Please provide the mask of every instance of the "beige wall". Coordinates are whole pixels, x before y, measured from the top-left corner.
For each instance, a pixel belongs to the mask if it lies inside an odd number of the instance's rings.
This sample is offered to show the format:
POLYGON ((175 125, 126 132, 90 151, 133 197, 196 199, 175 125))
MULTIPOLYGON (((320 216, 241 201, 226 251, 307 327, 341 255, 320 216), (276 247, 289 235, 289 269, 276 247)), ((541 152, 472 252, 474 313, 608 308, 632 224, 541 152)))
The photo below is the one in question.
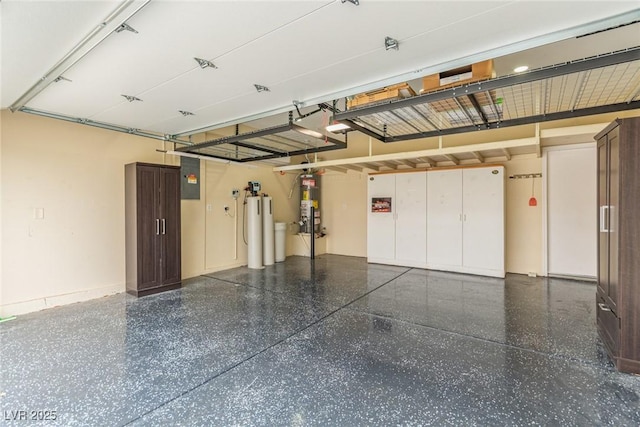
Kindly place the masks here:
MULTIPOLYGON (((539 275, 542 273, 542 253, 543 249, 542 228, 542 181, 539 177, 533 180, 534 193, 538 203, 535 207, 528 206, 532 191, 532 179, 506 179, 505 186, 506 209, 505 258, 505 268, 507 272, 526 274, 533 272, 539 275)), ((507 177, 516 174, 540 173, 542 168, 542 158, 517 158, 504 163, 507 177)))
MULTIPOLYGON (((163 147, 163 142, 71 123, 2 110, 1 161, 2 244, 3 248, 0 293, 0 317, 125 291, 124 223, 124 164, 136 161, 177 164, 177 158, 156 152, 163 147), (43 209, 43 219, 35 219, 35 209, 43 209)), ((243 189, 249 180, 261 180, 264 191, 274 196, 275 219, 290 222, 294 220, 296 200, 287 198, 291 177, 273 173, 269 167, 250 168, 201 161, 201 200, 186 200, 182 202, 182 253, 183 279, 230 266, 246 264, 246 247, 242 241, 242 204, 238 202, 238 258, 234 258, 233 243, 234 219, 224 215, 223 205, 229 205, 233 214, 232 188, 243 189)))
POLYGON ((350 172, 345 174, 334 172, 326 172, 322 179, 322 205, 323 225, 327 230, 327 252, 335 254, 366 257, 367 251, 367 181, 368 175, 355 172, 350 172))
POLYGON ((12 250, 3 252, 2 296, 3 314, 14 314, 124 290, 124 164, 134 161, 163 162, 163 156, 154 150, 162 147, 162 142, 19 113, 12 113, 2 110, 2 234, 3 246, 12 250), (35 219, 34 209, 43 209, 43 219, 35 219))

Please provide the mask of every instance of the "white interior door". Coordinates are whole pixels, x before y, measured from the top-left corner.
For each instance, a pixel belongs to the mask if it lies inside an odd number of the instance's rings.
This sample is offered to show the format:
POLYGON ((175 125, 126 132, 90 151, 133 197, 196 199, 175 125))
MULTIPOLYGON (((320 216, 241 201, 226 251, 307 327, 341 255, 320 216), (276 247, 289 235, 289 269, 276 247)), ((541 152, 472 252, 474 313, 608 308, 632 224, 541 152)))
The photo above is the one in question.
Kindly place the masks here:
POLYGON ((462 169, 453 169, 452 170, 434 171, 428 172, 427 183, 427 263, 429 268, 440 269, 458 269, 462 264, 462 169))
POLYGON ((546 175, 547 195, 547 266, 549 275, 595 278, 597 274, 597 162, 595 142, 573 146, 565 146, 547 150, 545 154, 547 167, 546 175))
POLYGON ((463 171, 463 267, 474 270, 494 270, 498 272, 504 271, 504 167, 499 167, 470 168, 463 171))
POLYGON ((397 201, 396 220, 396 258, 399 262, 414 266, 422 266, 426 265, 427 244, 426 240, 427 234, 426 230, 427 224, 427 172, 415 172, 413 173, 400 173, 396 175, 396 197, 397 201))
POLYGON ((370 261, 379 262, 387 260, 391 261, 395 259, 395 222, 394 218, 397 200, 395 194, 395 183, 396 177, 392 174, 385 175, 377 175, 369 177, 368 190, 368 207, 367 256, 370 261), (388 209, 384 206, 388 203, 388 209))

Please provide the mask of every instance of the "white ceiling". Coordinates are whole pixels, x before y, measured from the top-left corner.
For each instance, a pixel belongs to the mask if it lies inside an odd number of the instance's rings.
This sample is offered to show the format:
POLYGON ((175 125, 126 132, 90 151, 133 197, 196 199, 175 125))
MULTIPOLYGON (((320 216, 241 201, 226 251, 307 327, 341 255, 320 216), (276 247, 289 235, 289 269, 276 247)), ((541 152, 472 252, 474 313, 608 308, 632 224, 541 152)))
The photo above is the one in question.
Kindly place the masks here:
MULTIPOLYGON (((1 107, 10 107, 54 66, 119 6, 129 11, 143 7, 125 22, 139 32, 112 32, 113 25, 97 31, 97 46, 61 74, 70 81, 53 82, 24 105, 28 108, 171 135, 195 133, 200 130, 264 117, 292 109, 294 99, 307 106, 479 61, 509 54, 501 64, 496 59, 496 70, 502 74, 513 63, 525 61, 533 67, 600 53, 597 49, 640 45, 638 24, 602 34, 606 48, 594 42, 596 35, 578 39, 571 37, 640 19, 638 1, 386 1, 360 0, 360 6, 340 0, 274 1, 138 1, 120 3, 115 1, 28 1, 4 0, 0 2, 2 47, 1 107), (564 39, 572 46, 555 49, 553 55, 541 49, 516 53, 564 39), (400 50, 384 50, 385 35, 399 40, 400 50), (218 68, 201 69, 193 57, 211 60, 218 68), (137 96, 142 102, 127 102, 122 94, 137 96), (267 86, 271 91, 258 93, 253 84, 267 86), (177 110, 187 110, 195 115, 183 117, 177 110)), ((127 17, 117 15, 116 27, 127 17)), ((51 82, 58 75, 49 75, 45 83, 51 82)))

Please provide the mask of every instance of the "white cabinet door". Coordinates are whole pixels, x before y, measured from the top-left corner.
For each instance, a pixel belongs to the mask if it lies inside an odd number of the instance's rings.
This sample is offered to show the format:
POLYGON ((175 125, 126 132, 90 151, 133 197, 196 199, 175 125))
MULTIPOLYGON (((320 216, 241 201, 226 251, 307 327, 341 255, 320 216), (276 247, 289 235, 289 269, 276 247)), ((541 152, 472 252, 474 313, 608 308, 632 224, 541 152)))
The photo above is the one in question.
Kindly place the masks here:
POLYGON ((394 218, 397 200, 395 194, 395 175, 391 174, 379 175, 369 177, 368 190, 368 204, 367 257, 370 262, 376 262, 393 261, 395 258, 395 222, 394 218), (391 202, 389 211, 385 211, 384 204, 387 201, 391 202))
POLYGON ((569 276, 581 278, 596 278, 597 272, 598 233, 593 232, 598 229, 598 211, 592 208, 597 197, 597 155, 595 143, 589 143, 554 147, 549 147, 545 153, 547 169, 546 175, 547 193, 547 234, 548 274, 554 276, 569 276))
POLYGON ((427 183, 427 260, 428 268, 448 270, 458 270, 462 264, 462 169, 457 169, 428 172, 427 183))
POLYGON ((463 170, 463 246, 462 257, 463 265, 466 271, 478 274, 489 274, 494 271, 499 275, 504 275, 504 167, 490 167, 488 168, 471 168, 463 170))
POLYGON ((424 267, 426 263, 427 247, 426 240, 427 234, 426 230, 427 224, 427 172, 413 172, 411 173, 401 173, 396 175, 396 250, 395 257, 399 264, 417 267, 424 267))

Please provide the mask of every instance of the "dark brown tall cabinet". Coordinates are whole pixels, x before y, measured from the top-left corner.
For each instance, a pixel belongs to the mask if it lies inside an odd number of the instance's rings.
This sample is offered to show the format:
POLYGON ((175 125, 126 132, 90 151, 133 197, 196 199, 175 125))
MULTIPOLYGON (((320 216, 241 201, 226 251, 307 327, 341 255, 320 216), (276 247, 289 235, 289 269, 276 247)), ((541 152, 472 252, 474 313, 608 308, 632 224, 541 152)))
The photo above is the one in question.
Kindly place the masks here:
POLYGON ((607 350, 617 369, 624 372, 640 373, 640 118, 617 119, 596 136, 598 151, 598 207, 599 211, 598 250, 598 281, 596 301, 597 321, 598 332, 607 350))
POLYGON ((136 296, 143 296, 180 287, 181 275, 180 167, 140 163, 133 163, 125 166, 126 267, 126 284, 127 292, 136 296))

